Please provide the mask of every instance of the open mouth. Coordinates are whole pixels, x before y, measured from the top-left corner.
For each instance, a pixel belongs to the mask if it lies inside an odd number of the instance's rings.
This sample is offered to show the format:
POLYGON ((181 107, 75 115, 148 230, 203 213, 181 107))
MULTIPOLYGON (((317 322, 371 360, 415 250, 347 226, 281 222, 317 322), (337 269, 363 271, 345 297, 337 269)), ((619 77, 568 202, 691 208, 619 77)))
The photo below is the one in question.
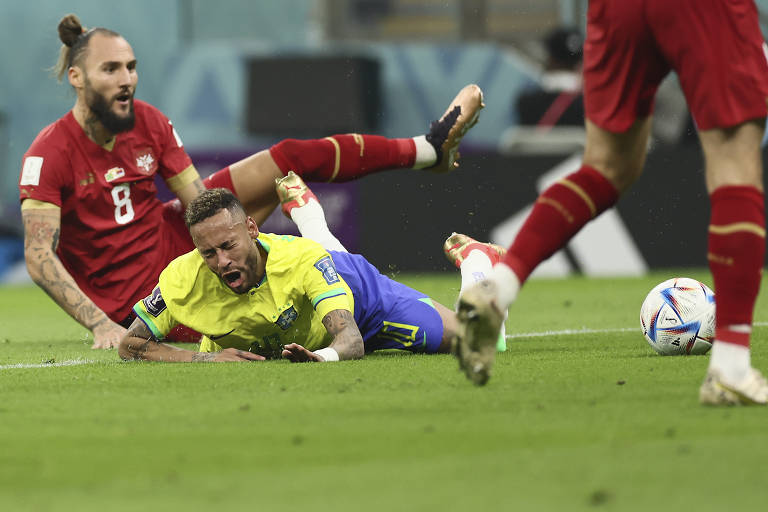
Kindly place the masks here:
POLYGON ((232 270, 227 272, 222 275, 223 280, 232 288, 236 288, 243 283, 243 277, 241 272, 236 270, 232 270))
POLYGON ((116 102, 122 105, 128 105, 132 99, 132 95, 128 92, 124 92, 119 94, 115 97, 116 102))

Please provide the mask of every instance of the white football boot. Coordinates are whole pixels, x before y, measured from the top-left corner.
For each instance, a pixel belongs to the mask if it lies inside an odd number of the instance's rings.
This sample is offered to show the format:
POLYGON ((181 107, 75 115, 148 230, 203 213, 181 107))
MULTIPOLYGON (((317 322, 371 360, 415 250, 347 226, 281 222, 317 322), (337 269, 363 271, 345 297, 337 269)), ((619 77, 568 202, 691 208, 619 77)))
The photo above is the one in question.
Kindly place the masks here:
POLYGON ((699 391, 699 399, 702 404, 709 405, 768 405, 768 383, 763 375, 757 369, 751 368, 748 374, 742 381, 735 383, 725 381, 719 371, 714 369, 709 369, 699 391))
POLYGON ((484 280, 468 288, 460 297, 457 306, 458 331, 452 342, 452 352, 459 361, 459 367, 474 384, 480 386, 485 385, 490 377, 495 358, 500 329, 504 318, 504 313, 499 310, 495 303, 496 294, 496 284, 488 280, 484 280))

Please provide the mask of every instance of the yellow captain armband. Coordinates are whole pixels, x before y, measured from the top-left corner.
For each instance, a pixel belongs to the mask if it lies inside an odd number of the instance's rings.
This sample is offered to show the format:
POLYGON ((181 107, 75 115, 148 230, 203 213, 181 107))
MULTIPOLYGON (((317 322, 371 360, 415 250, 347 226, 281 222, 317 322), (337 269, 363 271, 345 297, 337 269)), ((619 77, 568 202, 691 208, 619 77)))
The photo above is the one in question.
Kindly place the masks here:
POLYGON ((190 165, 178 174, 166 180, 165 181, 170 190, 175 193, 196 180, 200 178, 199 174, 194 166, 195 165, 190 165))
POLYGON ((28 198, 23 200, 21 204, 21 210, 38 209, 53 209, 60 210, 60 207, 57 205, 52 203, 28 198))

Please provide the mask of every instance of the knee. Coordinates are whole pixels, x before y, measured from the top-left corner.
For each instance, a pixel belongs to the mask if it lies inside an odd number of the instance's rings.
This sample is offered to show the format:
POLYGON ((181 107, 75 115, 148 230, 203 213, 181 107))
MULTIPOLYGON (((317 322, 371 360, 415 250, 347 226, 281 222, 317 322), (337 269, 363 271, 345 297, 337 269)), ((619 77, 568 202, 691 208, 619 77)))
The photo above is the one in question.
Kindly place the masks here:
POLYGON ((590 163, 585 159, 584 164, 589 166, 595 169, 613 185, 620 194, 622 193, 635 183, 642 173, 642 166, 632 162, 617 163, 590 163))

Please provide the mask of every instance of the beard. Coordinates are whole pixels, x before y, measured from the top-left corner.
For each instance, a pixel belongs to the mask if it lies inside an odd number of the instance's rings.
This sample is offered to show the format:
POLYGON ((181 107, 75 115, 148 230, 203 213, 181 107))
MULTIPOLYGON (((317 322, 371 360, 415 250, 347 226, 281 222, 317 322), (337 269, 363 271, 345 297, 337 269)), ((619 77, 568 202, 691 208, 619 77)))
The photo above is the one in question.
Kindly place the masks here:
POLYGON ((224 275, 218 275, 221 282, 237 294, 244 294, 254 287, 259 284, 259 280, 257 280, 256 271, 258 267, 258 250, 256 249, 247 256, 244 267, 241 269, 232 269, 238 271, 243 279, 243 282, 236 288, 232 288, 224 275))
MULTIPOLYGON (((130 95, 130 109, 127 115, 121 116, 112 111, 111 105, 119 95, 116 96, 110 101, 104 96, 92 90, 87 83, 86 88, 86 104, 99 122, 112 134, 116 134, 128 131, 134 128, 135 120, 135 115, 133 105, 133 95, 130 95)), ((127 95, 130 93, 121 93, 121 95, 127 95)))

